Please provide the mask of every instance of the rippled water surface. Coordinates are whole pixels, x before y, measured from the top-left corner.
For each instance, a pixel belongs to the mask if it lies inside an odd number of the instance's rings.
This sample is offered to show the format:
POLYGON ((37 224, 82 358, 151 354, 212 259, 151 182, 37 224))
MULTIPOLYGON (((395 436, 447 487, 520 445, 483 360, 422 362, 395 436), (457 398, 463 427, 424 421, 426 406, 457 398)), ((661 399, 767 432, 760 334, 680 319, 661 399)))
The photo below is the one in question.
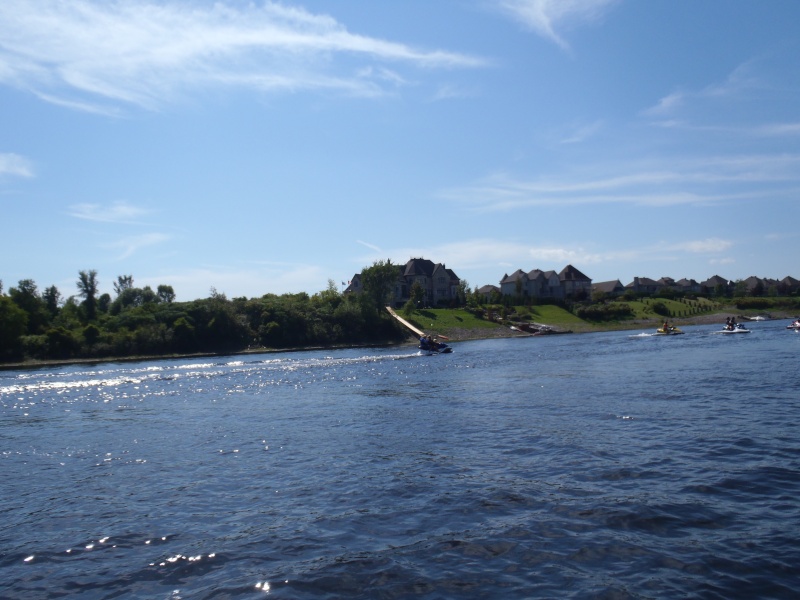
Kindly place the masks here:
POLYGON ((626 332, 463 342, 450 355, 418 356, 413 348, 270 354, 0 372, 0 597, 9 598, 570 598, 800 598, 800 384, 797 377, 800 337, 780 322, 753 323, 748 335, 716 335, 717 327, 688 327, 684 336, 662 337, 626 332))

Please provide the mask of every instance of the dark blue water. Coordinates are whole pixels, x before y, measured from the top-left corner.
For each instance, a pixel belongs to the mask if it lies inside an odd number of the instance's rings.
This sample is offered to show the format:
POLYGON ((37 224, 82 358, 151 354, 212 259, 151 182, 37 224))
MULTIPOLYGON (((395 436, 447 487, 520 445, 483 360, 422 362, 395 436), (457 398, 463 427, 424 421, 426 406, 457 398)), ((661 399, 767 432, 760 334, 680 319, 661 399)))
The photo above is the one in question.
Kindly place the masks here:
POLYGON ((748 335, 716 335, 717 327, 687 328, 684 336, 654 337, 628 332, 464 342, 451 355, 417 356, 414 348, 273 354, 0 372, 0 596, 4 598, 433 598, 795 598, 800 596, 800 388, 797 375, 800 336, 778 321, 753 324, 748 335))

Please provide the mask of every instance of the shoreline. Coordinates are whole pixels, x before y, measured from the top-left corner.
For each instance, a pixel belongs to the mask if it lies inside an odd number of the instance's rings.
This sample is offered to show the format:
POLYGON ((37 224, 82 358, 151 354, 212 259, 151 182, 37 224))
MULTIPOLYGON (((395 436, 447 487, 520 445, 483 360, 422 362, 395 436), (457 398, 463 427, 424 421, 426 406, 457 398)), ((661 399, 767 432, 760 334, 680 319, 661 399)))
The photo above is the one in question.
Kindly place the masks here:
MULTIPOLYGON (((287 353, 326 350, 399 347, 415 345, 417 341, 415 337, 409 336, 406 341, 393 343, 351 344, 323 346, 308 346, 293 348, 269 348, 263 347, 224 352, 205 352, 163 355, 148 355, 117 357, 34 360, 11 363, 0 363, 0 371, 41 369, 61 366, 168 360, 261 354, 287 353)), ((664 318, 640 319, 627 322, 612 322, 595 325, 591 324, 567 330, 559 327, 553 327, 553 333, 539 334, 512 330, 507 326, 499 324, 494 328, 474 328, 455 330, 448 330, 446 334, 449 342, 458 342, 488 339, 507 338, 544 337, 549 335, 566 334, 582 334, 657 328, 663 323, 664 318)), ((677 326, 723 324, 725 316, 730 316, 732 311, 721 311, 692 317, 665 319, 677 326)), ((772 315, 766 321, 788 320, 796 317, 785 311, 771 311, 772 315)), ((735 315, 742 323, 753 320, 745 315, 735 315)))

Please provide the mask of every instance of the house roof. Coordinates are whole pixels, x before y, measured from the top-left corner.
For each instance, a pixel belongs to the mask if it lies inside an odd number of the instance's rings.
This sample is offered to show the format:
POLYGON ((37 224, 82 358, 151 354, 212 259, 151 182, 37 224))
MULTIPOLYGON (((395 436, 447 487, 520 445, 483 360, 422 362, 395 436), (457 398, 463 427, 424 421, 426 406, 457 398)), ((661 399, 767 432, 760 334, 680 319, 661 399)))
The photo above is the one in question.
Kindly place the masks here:
POLYGON ((518 280, 527 277, 527 274, 520 269, 518 269, 510 275, 506 274, 503 278, 500 283, 514 283, 518 280))
POLYGON ((590 281, 592 280, 577 269, 571 265, 567 265, 559 274, 559 279, 563 281, 565 280, 578 281, 590 281))
POLYGON ((649 278, 645 277, 635 277, 632 282, 625 286, 631 288, 638 286, 657 286, 655 287, 664 286, 661 283, 649 278))
POLYGON ((609 281, 594 283, 592 285, 592 289, 595 290, 608 293, 611 293, 618 290, 623 289, 623 285, 621 284, 620 280, 612 280, 614 281, 609 281))
POLYGON ((689 279, 683 278, 676 282, 676 286, 677 285, 681 287, 690 287, 698 285, 698 283, 693 279, 689 279))
POLYGON ((432 277, 437 268, 441 267, 447 274, 451 281, 458 281, 459 279, 452 269, 448 269, 443 263, 434 263, 428 259, 418 258, 413 258, 408 261, 404 267, 401 267, 401 277, 410 277, 421 276, 432 277))
POLYGON ((434 273, 435 265, 431 260, 420 258, 411 258, 406 264, 402 274, 406 277, 415 276, 430 276, 434 273))
POLYGON ((728 280, 721 277, 722 276, 715 275, 700 284, 706 287, 714 287, 720 285, 726 286, 729 284, 728 280))

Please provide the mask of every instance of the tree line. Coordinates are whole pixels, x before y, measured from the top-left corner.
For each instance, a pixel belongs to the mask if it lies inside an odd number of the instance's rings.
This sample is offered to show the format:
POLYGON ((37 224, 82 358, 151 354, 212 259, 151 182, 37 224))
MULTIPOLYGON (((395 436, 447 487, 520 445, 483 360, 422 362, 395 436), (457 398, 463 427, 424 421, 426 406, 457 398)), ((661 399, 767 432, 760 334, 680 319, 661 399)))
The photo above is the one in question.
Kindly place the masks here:
POLYGON ((40 291, 32 279, 21 280, 5 294, 0 280, 0 362, 14 362, 28 360, 100 359, 181 354, 234 352, 252 348, 288 348, 379 343, 403 339, 405 332, 385 312, 384 305, 396 278, 396 266, 389 261, 378 261, 363 271, 364 294, 341 294, 333 281, 329 279, 327 289, 315 294, 266 294, 258 298, 229 298, 212 287, 208 298, 176 303, 174 289, 169 285, 136 287, 132 275, 119 275, 113 283, 114 294, 100 294, 97 270, 79 271, 75 295, 64 298, 55 285, 40 291))

